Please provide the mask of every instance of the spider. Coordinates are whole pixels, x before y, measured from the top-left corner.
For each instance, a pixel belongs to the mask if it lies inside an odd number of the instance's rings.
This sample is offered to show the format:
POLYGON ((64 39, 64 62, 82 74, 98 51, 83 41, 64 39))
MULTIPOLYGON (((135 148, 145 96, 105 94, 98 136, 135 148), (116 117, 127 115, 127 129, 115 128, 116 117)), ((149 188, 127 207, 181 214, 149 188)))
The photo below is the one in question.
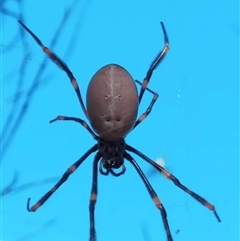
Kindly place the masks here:
POLYGON ((37 203, 30 208, 30 198, 28 199, 27 206, 28 211, 33 212, 46 202, 49 198, 68 178, 83 162, 87 158, 93 153, 96 152, 93 163, 93 167, 92 186, 89 205, 90 221, 90 241, 96 241, 95 220, 94 212, 97 199, 97 190, 98 184, 97 180, 98 172, 98 167, 100 173, 107 176, 110 173, 115 176, 119 176, 125 173, 124 159, 130 162, 136 170, 146 187, 153 201, 160 212, 166 233, 168 241, 173 241, 169 226, 166 211, 162 203, 138 164, 129 152, 132 152, 150 164, 178 187, 190 195, 213 212, 219 222, 221 221, 213 205, 197 194, 186 187, 173 175, 138 150, 126 143, 124 138, 146 118, 150 113, 154 104, 158 98, 158 94, 148 88, 147 87, 153 72, 165 56, 169 49, 169 42, 167 33, 163 22, 160 22, 163 32, 165 45, 162 50, 152 62, 142 83, 136 80, 136 83, 141 85, 141 89, 139 95, 134 81, 130 74, 122 67, 116 64, 108 64, 97 71, 92 78, 89 84, 87 92, 86 108, 83 102, 79 87, 76 79, 68 67, 60 58, 44 45, 36 35, 19 20, 19 22, 22 26, 35 40, 42 49, 67 75, 76 93, 82 109, 87 119, 89 120, 91 127, 82 119, 74 117, 58 116, 49 122, 51 123, 59 120, 74 121, 82 125, 98 143, 93 146, 80 158, 71 166, 67 170, 53 188, 46 193, 37 203), (146 111, 137 119, 138 108, 141 102, 145 90, 149 91, 153 97, 146 111), (121 168, 121 171, 117 172, 114 170, 121 168))

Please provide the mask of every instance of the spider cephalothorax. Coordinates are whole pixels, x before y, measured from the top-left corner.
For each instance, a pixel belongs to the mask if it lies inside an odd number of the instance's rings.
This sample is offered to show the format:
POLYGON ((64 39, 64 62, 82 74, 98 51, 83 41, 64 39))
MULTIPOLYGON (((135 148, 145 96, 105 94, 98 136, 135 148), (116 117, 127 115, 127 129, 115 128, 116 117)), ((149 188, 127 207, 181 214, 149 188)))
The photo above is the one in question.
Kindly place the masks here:
POLYGON ((105 141, 99 138, 98 143, 98 149, 102 156, 102 158, 100 162, 100 166, 99 170, 101 174, 106 175, 110 174, 109 173, 109 172, 115 176, 118 176, 123 175, 126 169, 124 165, 124 153, 126 144, 125 143, 124 139, 119 140, 121 141, 111 142, 105 141), (116 169, 120 168, 121 166, 123 170, 117 173, 111 169, 116 169), (105 172, 103 168, 107 170, 105 172))

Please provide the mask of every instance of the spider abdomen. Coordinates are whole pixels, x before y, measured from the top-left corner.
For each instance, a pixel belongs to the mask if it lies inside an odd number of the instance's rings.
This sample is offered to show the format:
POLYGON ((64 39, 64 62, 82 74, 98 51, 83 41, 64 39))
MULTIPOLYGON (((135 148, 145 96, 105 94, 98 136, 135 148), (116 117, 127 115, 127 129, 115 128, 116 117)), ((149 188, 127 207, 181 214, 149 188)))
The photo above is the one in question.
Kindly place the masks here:
POLYGON ((90 82, 88 87, 86 104, 89 118, 91 125, 97 134, 103 139, 107 141, 117 141, 125 137, 130 132, 134 125, 137 117, 138 105, 139 103, 136 85, 130 74, 121 66, 114 64, 110 64, 103 67, 95 73, 90 82))

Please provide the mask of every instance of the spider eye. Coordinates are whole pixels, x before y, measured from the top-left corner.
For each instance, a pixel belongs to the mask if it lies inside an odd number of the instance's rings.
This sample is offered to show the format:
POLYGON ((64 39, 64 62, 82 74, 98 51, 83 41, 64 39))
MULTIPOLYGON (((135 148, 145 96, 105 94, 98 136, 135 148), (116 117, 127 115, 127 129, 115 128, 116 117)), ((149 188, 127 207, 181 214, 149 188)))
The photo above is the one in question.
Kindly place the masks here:
POLYGON ((106 159, 105 166, 109 168, 110 168, 114 167, 116 162, 115 159, 116 158, 111 158, 107 160, 106 159))
POLYGON ((108 159, 104 161, 103 165, 105 169, 110 169, 114 168, 116 169, 120 168, 123 163, 123 159, 119 157, 115 157, 108 159))

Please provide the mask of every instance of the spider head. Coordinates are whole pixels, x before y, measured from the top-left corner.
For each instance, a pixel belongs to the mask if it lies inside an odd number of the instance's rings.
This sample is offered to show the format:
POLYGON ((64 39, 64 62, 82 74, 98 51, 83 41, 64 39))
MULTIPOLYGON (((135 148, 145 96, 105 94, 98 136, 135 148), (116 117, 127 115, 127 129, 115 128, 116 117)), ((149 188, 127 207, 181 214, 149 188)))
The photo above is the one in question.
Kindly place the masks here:
POLYGON ((99 151, 102 155, 102 159, 100 165, 100 173, 104 175, 108 175, 110 173, 109 172, 116 176, 118 176, 124 173, 125 172, 124 161, 124 157, 123 157, 125 150, 125 144, 124 140, 121 140, 117 142, 108 142, 100 139, 98 142, 99 151), (114 169, 118 169, 119 168, 122 167, 122 171, 120 173, 116 173, 112 170, 114 169), (102 170, 105 169, 106 171, 102 170))
POLYGON ((110 157, 106 159, 103 159, 102 162, 103 167, 108 170, 112 169, 116 169, 120 168, 123 164, 123 158, 120 156, 116 156, 114 157, 110 157))
POLYGON ((108 175, 110 173, 115 176, 119 176, 125 173, 126 169, 124 165, 124 158, 121 156, 114 156, 116 157, 106 158, 107 159, 102 158, 100 166, 100 173, 104 175, 108 175), (116 173, 113 169, 117 169, 119 168, 122 167, 122 170, 120 172, 116 173), (104 168, 105 170, 105 171, 103 170, 104 168))

